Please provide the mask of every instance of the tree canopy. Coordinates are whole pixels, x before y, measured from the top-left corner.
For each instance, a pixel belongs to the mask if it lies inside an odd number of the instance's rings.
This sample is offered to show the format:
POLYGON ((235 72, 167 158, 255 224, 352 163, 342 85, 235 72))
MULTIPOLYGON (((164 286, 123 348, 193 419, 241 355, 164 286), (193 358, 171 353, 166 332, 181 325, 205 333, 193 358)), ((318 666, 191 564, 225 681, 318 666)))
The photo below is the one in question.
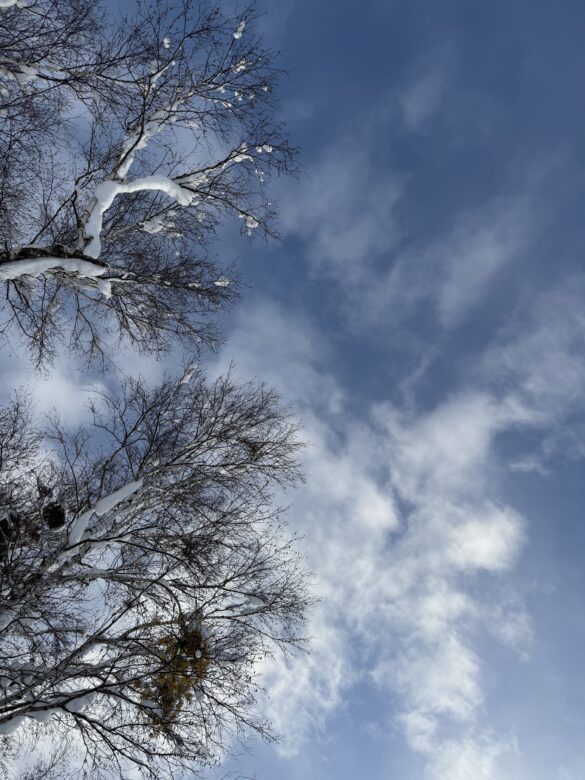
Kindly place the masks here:
POLYGON ((196 762, 211 761, 230 733, 249 725, 262 733, 267 727, 254 716, 253 705, 258 684, 253 676, 254 663, 275 648, 297 643, 307 596, 297 554, 280 521, 280 510, 272 506, 272 488, 292 484, 298 479, 296 426, 279 408, 275 394, 262 386, 235 384, 229 376, 208 384, 197 373, 187 381, 167 380, 151 390, 139 381, 127 381, 118 395, 97 395, 92 402, 92 424, 80 429, 65 429, 55 418, 44 432, 33 429, 26 403, 20 398, 0 413, 0 733, 11 734, 26 718, 68 728, 72 721, 81 734, 91 768, 123 767, 131 761, 156 778, 196 762), (93 445, 98 432, 101 446, 93 445))
MULTIPOLYGON (((63 761, 70 761, 87 777, 174 777, 220 758, 232 739, 250 729, 269 737, 268 725, 257 716, 258 664, 277 649, 299 647, 307 604, 306 576, 274 495, 299 481, 297 427, 275 393, 261 384, 238 384, 232 373, 209 382, 193 361, 177 379, 169 376, 154 386, 139 378, 111 378, 91 396, 86 425, 72 426, 54 414, 40 419, 24 392, 16 392, 0 406, 0 748, 0 770, 9 773, 35 741, 49 734, 56 751, 40 758, 22 777, 63 777, 63 761)), ((49 369, 63 346, 104 367, 116 365, 111 355, 119 340, 155 356, 181 341, 192 359, 218 337, 213 312, 238 297, 238 274, 217 264, 209 244, 223 220, 233 216, 243 234, 275 235, 274 211, 266 186, 271 176, 294 170, 294 152, 275 118, 277 73, 274 56, 255 35, 253 8, 231 16, 210 3, 151 1, 117 24, 94 0, 0 0, 0 282, 4 290, 0 311, 2 344, 26 345, 37 368, 49 369)))
POLYGON ((146 353, 164 351, 177 336, 192 345, 214 339, 208 314, 237 295, 237 278, 210 258, 208 243, 223 218, 235 216, 243 233, 274 234, 274 208, 265 189, 270 176, 294 170, 293 152, 275 116, 275 88, 278 76, 274 56, 253 33, 254 12, 250 7, 237 16, 223 14, 217 6, 185 0, 177 4, 156 0, 140 6, 136 16, 115 24, 94 0, 5 0, 0 12, 0 227, 0 280, 5 288, 0 319, 0 333, 16 332, 25 342, 39 365, 51 360, 62 343, 91 357, 107 357, 112 338, 124 338, 146 353))

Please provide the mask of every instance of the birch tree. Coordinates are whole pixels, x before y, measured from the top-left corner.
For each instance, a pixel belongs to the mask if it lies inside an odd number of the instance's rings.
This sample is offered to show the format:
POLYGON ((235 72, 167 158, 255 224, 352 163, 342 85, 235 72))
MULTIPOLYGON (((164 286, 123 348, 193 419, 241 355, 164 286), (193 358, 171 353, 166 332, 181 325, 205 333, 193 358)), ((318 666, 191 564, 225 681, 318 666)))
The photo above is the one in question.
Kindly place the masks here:
POLYGON ((179 382, 167 380, 152 390, 139 381, 127 381, 116 395, 96 395, 91 402, 91 423, 80 429, 67 429, 54 417, 42 432, 34 428, 26 399, 18 398, 0 412, 0 730, 7 747, 16 744, 40 724, 58 734, 76 735, 89 776, 124 776, 131 766, 142 777, 165 778, 214 760, 232 735, 251 729, 267 735, 267 725, 255 717, 253 705, 260 686, 255 674, 257 662, 278 648, 297 645, 307 599, 304 574, 272 500, 272 492, 297 481, 298 433, 273 392, 260 385, 239 386, 228 376, 208 385, 192 367, 179 382))
POLYGON ((63 344, 88 356, 107 358, 109 348, 121 337, 147 353, 164 351, 177 338, 188 341, 191 351, 197 343, 211 343, 216 336, 208 315, 237 296, 237 278, 210 258, 209 243, 221 221, 232 216, 244 234, 272 235, 274 210, 265 187, 271 176, 293 170, 293 151, 275 117, 275 87, 278 76, 273 55, 254 34, 254 14, 250 8, 234 17, 207 3, 154 1, 139 7, 136 17, 115 24, 95 0, 0 0, 0 281, 4 289, 0 313, 0 333, 26 343, 38 365, 47 364, 63 344))

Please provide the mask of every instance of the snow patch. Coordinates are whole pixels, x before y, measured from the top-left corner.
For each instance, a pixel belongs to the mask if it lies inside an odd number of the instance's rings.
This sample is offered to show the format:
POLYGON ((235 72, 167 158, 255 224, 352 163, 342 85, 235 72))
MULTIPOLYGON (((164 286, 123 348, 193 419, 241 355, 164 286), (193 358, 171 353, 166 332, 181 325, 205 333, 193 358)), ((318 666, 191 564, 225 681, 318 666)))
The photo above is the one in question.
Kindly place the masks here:
POLYGON ((249 154, 239 153, 232 158, 235 163, 240 163, 246 161, 253 161, 253 156, 252 158, 249 154))
POLYGON ((98 289, 104 297, 108 299, 112 297, 112 284, 110 280, 97 279, 96 283, 98 289))
POLYGON ((77 273, 79 277, 93 278, 103 275, 108 271, 107 267, 77 258, 40 257, 11 261, 0 264, 0 280, 13 280, 25 275, 35 277, 51 271, 58 268, 71 273, 77 273))
POLYGON ((252 236, 252 231, 258 227, 259 223, 254 217, 247 215, 245 219, 246 232, 248 236, 252 236))
POLYGON ((183 385, 189 383, 194 374, 198 367, 197 363, 191 363, 187 368, 183 376, 180 381, 180 384, 183 385))
POLYGON ((75 713, 79 712, 87 707, 91 705, 95 698, 95 693, 90 693, 83 696, 78 697, 68 702, 64 707, 68 712, 75 713))
POLYGON ((81 540, 91 517, 95 514, 101 516, 112 510, 120 503, 128 498, 142 488, 143 484, 143 480, 138 480, 129 483, 111 494, 98 500, 94 507, 87 510, 77 517, 71 526, 68 540, 70 546, 78 544, 81 540))

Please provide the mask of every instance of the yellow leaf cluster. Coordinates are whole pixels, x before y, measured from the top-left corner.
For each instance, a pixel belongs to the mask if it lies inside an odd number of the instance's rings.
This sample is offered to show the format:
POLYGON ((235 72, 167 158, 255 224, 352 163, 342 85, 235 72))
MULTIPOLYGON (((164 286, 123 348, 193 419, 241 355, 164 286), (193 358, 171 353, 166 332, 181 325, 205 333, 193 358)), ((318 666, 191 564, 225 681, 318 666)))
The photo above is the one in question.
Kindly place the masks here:
POLYGON ((143 699, 155 700, 159 707, 159 719, 165 723, 174 720, 184 705, 192 700, 194 688, 205 678, 210 662, 207 650, 207 643, 199 627, 191 629, 184 627, 178 635, 169 635, 159 639, 156 654, 160 661, 160 666, 157 672, 142 688, 143 699))

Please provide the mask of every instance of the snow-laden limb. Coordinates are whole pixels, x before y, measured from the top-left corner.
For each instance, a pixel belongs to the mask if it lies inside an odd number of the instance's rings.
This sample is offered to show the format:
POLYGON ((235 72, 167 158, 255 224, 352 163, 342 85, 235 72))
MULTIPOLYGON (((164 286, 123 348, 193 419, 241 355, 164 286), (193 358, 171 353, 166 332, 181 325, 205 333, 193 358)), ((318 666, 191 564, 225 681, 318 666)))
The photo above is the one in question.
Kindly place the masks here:
MULTIPOLYGON (((114 172, 116 179, 121 180, 125 180, 135 159, 136 152, 146 148, 151 138, 163 130, 165 126, 169 124, 172 113, 179 106, 172 105, 165 108, 156 110, 147 120, 143 121, 139 128, 135 131, 129 134, 124 142, 120 156, 118 165, 114 172)), ((156 75, 159 76, 165 71, 162 71, 156 75)), ((154 89, 154 82, 150 87, 154 89)))
POLYGON ((77 545, 82 539, 90 520, 93 515, 101 516, 106 514, 140 490, 143 486, 143 480, 141 479, 127 484, 116 491, 98 500, 95 505, 78 516, 72 524, 69 530, 68 542, 70 546, 77 545))
POLYGON ((41 701, 32 701, 28 706, 18 711, 18 713, 1 722, 0 723, 0 734, 7 734, 12 733, 18 728, 25 723, 26 719, 31 719, 40 723, 44 723, 48 722, 52 714, 65 711, 71 713, 78 713, 91 706, 96 697, 94 691, 80 696, 64 697, 59 701, 52 701, 48 704, 41 701))
POLYGON ((103 181, 96 186, 92 201, 89 207, 83 227, 83 231, 86 245, 84 251, 87 256, 97 259, 101 253, 101 238, 104 216, 118 195, 125 193, 134 193, 144 191, 161 191, 173 199, 180 205, 185 207, 191 204, 195 194, 173 178, 162 175, 148 175, 130 182, 109 180, 103 181))
POLYGON ((0 280, 5 281, 15 280, 23 276, 37 277, 48 272, 58 269, 71 273, 76 273, 79 277, 90 278, 99 277, 107 273, 108 269, 106 265, 94 263, 89 260, 78 258, 49 257, 37 257, 8 261, 0 263, 0 280))
POLYGON ((268 607, 268 603, 264 599, 252 594, 243 594, 245 598, 244 601, 228 604, 223 609, 224 612, 232 614, 236 617, 240 617, 252 615, 262 611, 268 607))
MULTIPOLYGON (((213 77, 209 77, 206 83, 201 84, 197 83, 194 88, 183 91, 174 97, 172 101, 156 109, 146 116, 142 116, 136 126, 131 129, 123 143, 117 164, 111 174, 112 179, 121 181, 125 180, 133 164, 137 152, 147 147, 151 139, 179 120, 181 111, 189 112, 189 104, 195 98, 200 98, 213 86, 224 94, 226 90, 223 84, 216 86, 213 77)), ((149 75, 146 96, 151 96, 166 73, 176 65, 176 61, 172 60, 149 75)), ((246 71, 248 64, 245 59, 241 59, 230 69, 233 74, 240 74, 246 71)), ((239 24, 233 36, 237 40, 242 36, 246 23, 243 19, 239 24)), ((199 129, 199 122, 187 118, 179 123, 194 129, 199 129)), ((170 49, 170 38, 163 38, 163 48, 170 49)), ((237 90, 233 92, 237 100, 242 101, 242 94, 237 90)), ((272 150, 271 145, 263 145, 258 151, 272 150)))
MULTIPOLYGON (((224 159, 215 164, 174 178, 163 175, 147 175, 131 181, 116 179, 108 179, 98 184, 94 190, 93 197, 82 222, 82 228, 84 243, 83 251, 85 255, 97 259, 102 252, 101 239, 104 217, 118 195, 126 193, 134 193, 146 191, 156 191, 164 193, 183 207, 198 204, 199 196, 193 188, 208 185, 210 174, 218 174, 233 166, 246 162, 254 162, 254 158, 247 152, 247 145, 242 144, 224 159)), ((155 218, 140 223, 141 228, 150 233, 159 232, 165 228, 164 218, 155 218)), ((260 223, 254 216, 240 210, 240 216, 245 222, 246 231, 249 236, 260 223)), ((134 156, 130 153, 118 171, 125 175, 134 156)), ((150 136, 146 133, 135 148, 145 145, 150 136)), ((261 149, 273 148, 266 145, 261 149)))
POLYGON ((27 11, 8 11, 13 41, 26 40, 28 45, 5 51, 0 59, 0 114, 8 121, 0 122, 0 144, 10 152, 3 163, 0 232, 4 245, 0 260, 14 261, 16 249, 34 244, 45 249, 40 255, 59 257, 59 269, 65 270, 64 258, 103 259, 113 268, 85 284, 55 267, 53 275, 19 285, 8 265, 0 282, 11 273, 0 315, 0 332, 15 329, 23 336, 39 366, 52 362, 62 342, 94 359, 108 359, 110 336, 116 333, 149 354, 168 350, 177 338, 192 349, 218 340, 213 313, 237 297, 237 279, 230 289, 213 284, 223 269, 210 273, 213 262, 206 248, 226 219, 242 214, 241 233, 275 235, 275 208, 265 187, 272 173, 294 172, 294 154, 276 117, 274 96, 278 73, 274 56, 250 30, 254 23, 254 11, 224 13, 220 3, 143 3, 134 20, 104 25, 99 3, 88 0, 53 2, 49 0, 0 0, 0 7, 31 6, 27 11), (79 145, 65 127, 73 114, 87 144, 79 145), (23 190, 21 170, 35 172, 23 190), (31 36, 30 23, 39 33, 31 36))
MULTIPOLYGON (((178 110, 193 97, 195 93, 189 91, 168 104, 154 111, 146 117, 142 117, 138 124, 127 136, 123 144, 118 163, 113 172, 112 177, 117 180, 125 180, 139 150, 146 148, 150 140, 168 126, 176 121, 178 110)), ((154 92, 166 72, 175 66, 176 62, 172 60, 163 67, 156 70, 150 74, 146 90, 148 95, 154 92)), ((163 40, 163 48, 170 49, 170 39, 166 36, 163 40)))
POLYGON ((191 362, 187 367, 180 381, 181 385, 189 383, 197 370, 198 366, 197 362, 191 362))
POLYGON ((97 288, 107 300, 112 297, 112 280, 98 278, 96 282, 97 288))

